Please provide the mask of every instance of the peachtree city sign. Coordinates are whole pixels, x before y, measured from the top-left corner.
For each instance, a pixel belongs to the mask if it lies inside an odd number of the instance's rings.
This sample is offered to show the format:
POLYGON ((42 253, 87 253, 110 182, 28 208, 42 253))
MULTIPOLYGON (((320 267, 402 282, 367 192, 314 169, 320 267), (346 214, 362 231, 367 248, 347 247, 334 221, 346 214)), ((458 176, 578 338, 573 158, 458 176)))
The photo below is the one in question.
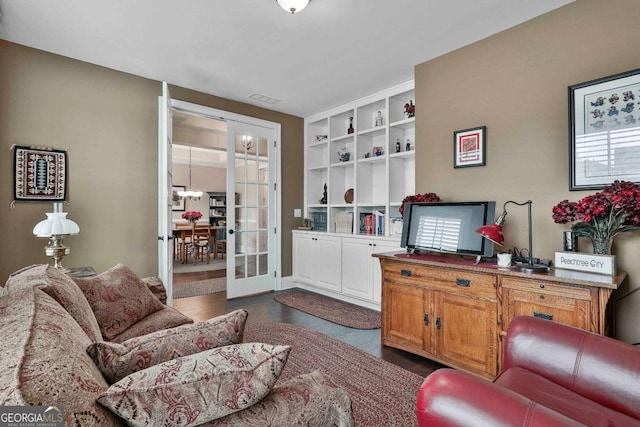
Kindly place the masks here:
POLYGON ((616 275, 616 267, 615 256, 609 255, 600 255, 572 252, 555 252, 555 267, 557 268, 603 274, 612 276, 616 275))
POLYGON ((0 406, 0 427, 64 427, 64 408, 60 406, 0 406))

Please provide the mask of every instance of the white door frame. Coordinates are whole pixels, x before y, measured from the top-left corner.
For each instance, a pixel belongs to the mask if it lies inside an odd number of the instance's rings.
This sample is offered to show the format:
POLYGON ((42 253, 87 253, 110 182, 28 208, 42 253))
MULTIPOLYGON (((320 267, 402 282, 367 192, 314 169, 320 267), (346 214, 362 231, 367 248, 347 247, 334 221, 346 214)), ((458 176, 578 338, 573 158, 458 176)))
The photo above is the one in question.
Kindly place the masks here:
MULTIPOLYGON (((281 187, 281 124, 261 119, 243 115, 183 101, 172 99, 171 104, 173 109, 203 116, 218 120, 239 122, 271 129, 275 132, 276 140, 275 158, 269 160, 270 167, 274 166, 272 162, 275 162, 276 178, 276 216, 275 220, 277 233, 276 232, 275 254, 269 254, 269 256, 275 256, 275 261, 276 271, 275 290, 282 290, 282 270, 281 247, 282 236, 281 187)), ((161 171, 160 175, 166 175, 167 171, 161 171)), ((168 272, 164 270, 165 278, 168 272)), ((162 277, 162 271, 159 277, 162 277)))

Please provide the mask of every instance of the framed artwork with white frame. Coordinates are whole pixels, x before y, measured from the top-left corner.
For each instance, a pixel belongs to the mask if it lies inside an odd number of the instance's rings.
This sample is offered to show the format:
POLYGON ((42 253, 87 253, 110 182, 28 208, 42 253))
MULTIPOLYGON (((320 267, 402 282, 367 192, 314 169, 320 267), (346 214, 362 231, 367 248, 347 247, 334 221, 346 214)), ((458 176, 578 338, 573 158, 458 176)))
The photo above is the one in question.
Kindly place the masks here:
POLYGON ((569 86, 569 104, 570 190, 600 189, 618 180, 630 181, 640 183, 640 69, 626 72, 569 86))

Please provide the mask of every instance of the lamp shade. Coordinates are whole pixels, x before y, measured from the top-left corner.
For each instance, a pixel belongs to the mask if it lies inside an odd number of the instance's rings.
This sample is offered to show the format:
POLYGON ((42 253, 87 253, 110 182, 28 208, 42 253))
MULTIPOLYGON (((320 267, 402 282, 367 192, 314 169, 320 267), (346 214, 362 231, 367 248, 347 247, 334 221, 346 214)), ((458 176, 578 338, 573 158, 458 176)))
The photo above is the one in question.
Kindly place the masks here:
POLYGON ((36 224, 33 230, 33 234, 38 237, 49 237, 57 235, 73 235, 78 234, 80 230, 78 224, 71 220, 66 218, 68 212, 54 212, 52 213, 46 213, 47 219, 43 220, 36 224))
POLYGON ((502 226, 497 224, 498 223, 493 223, 493 224, 480 227, 476 230, 476 232, 500 246, 504 245, 504 236, 502 230, 502 226))
POLYGON ((308 4, 310 0, 276 0, 277 2, 284 10, 293 14, 302 11, 308 4))

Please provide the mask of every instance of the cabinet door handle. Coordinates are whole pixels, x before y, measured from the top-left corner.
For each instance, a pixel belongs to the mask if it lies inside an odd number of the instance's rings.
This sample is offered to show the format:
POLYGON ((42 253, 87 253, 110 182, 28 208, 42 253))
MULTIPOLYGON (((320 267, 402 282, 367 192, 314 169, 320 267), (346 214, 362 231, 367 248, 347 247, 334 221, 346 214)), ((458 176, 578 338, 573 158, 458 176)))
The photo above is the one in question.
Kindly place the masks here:
POLYGON ((553 320, 553 316, 554 315, 545 313, 534 311, 533 313, 533 317, 541 318, 549 320, 553 320))
POLYGON ((469 287, 471 281, 468 279, 456 278, 456 283, 458 286, 469 287))
POLYGON ((437 316, 436 323, 436 327, 437 329, 441 329, 441 321, 440 316, 437 316))
POLYGON ((424 315, 423 322, 424 320, 424 325, 427 326, 429 325, 429 315, 430 314, 426 313, 424 315))
POLYGON ((403 269, 401 271, 401 275, 406 277, 410 277, 412 274, 411 270, 403 269))

